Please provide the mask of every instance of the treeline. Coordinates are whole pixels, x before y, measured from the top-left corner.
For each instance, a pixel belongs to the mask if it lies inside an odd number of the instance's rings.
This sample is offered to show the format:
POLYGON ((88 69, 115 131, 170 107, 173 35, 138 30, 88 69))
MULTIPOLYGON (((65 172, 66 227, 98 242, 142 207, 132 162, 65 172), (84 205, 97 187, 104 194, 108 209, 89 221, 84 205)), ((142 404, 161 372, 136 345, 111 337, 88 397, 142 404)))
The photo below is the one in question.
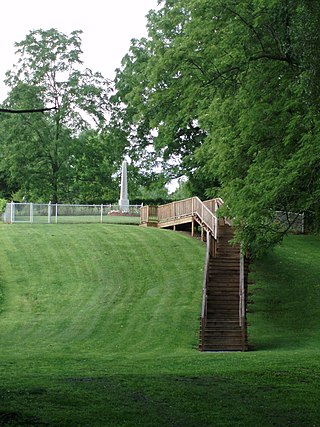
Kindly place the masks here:
POLYGON ((320 216, 320 54, 320 3, 316 0, 259 0, 255 1, 213 0, 161 0, 157 11, 150 11, 148 15, 148 37, 132 41, 113 82, 90 70, 81 68, 81 32, 77 31, 68 36, 55 31, 33 31, 16 47, 19 58, 15 69, 8 73, 6 82, 11 90, 2 108, 34 108, 53 107, 57 109, 38 115, 0 115, 0 140, 1 148, 0 173, 2 193, 22 192, 28 197, 65 201, 94 202, 118 198, 120 164, 124 156, 130 157, 129 173, 132 199, 167 199, 166 183, 174 178, 188 178, 177 191, 176 197, 198 196, 203 199, 220 196, 225 200, 224 214, 234 219, 238 237, 248 249, 256 253, 280 240, 285 232, 274 222, 274 211, 306 212, 313 226, 318 227, 320 216))
POLYGON ((315 0, 242 1, 226 0, 163 0, 158 11, 149 13, 148 20, 149 38, 134 41, 117 74, 116 85, 118 101, 124 104, 122 127, 127 134, 138 140, 135 156, 151 142, 162 158, 169 175, 185 174, 188 178, 187 193, 205 198, 219 196, 226 201, 225 214, 234 219, 239 239, 255 253, 281 239, 284 232, 274 221, 274 211, 307 212, 314 225, 319 224, 320 214, 320 84, 320 3, 315 0))
MULTIPOLYGON (((99 203, 118 200, 121 164, 128 151, 130 144, 126 133, 119 124, 118 106, 110 100, 114 89, 114 84, 99 73, 83 67, 81 57, 81 31, 74 31, 69 36, 52 29, 31 31, 23 41, 16 43, 17 62, 13 69, 7 72, 5 82, 9 89, 8 97, 1 106, 0 117, 0 197, 17 201, 27 200, 40 202, 99 203)), ((130 197, 143 199, 153 197, 153 193, 160 197, 168 197, 164 177, 151 171, 151 166, 141 159, 138 165, 133 162, 129 167, 130 180, 129 185, 130 197)))

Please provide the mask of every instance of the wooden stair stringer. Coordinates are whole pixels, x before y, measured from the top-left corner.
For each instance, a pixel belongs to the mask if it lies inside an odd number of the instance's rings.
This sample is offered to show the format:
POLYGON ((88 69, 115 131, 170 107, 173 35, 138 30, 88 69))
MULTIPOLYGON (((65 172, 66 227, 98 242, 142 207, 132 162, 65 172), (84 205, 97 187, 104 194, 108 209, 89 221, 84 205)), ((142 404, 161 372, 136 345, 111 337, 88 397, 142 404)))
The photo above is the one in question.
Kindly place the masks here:
POLYGON ((239 245, 232 245, 228 242, 233 238, 233 232, 231 226, 226 225, 219 225, 217 248, 216 256, 210 256, 208 265, 207 278, 207 296, 206 319, 203 334, 200 326, 200 343, 199 348, 203 351, 248 351, 247 328, 246 319, 244 324, 240 325, 239 315, 240 299, 239 285, 240 281, 240 249, 239 245))

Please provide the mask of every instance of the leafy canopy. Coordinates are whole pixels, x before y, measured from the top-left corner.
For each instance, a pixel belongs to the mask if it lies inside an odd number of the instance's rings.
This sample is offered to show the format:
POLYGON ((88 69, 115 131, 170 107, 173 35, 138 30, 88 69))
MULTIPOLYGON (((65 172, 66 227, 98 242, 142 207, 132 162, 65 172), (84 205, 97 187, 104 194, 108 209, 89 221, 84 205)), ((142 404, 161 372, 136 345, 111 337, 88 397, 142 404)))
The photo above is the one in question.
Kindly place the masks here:
POLYGON ((101 192, 102 180, 99 186, 80 190, 81 184, 88 185, 88 177, 101 167, 101 171, 95 175, 97 179, 104 179, 104 185, 108 185, 121 160, 119 150, 113 148, 108 138, 99 136, 104 130, 110 114, 110 94, 112 90, 112 84, 100 74, 83 68, 81 57, 81 31, 74 31, 68 36, 54 29, 31 31, 24 40, 16 44, 18 60, 13 69, 7 72, 6 83, 11 90, 3 106, 17 109, 55 107, 55 109, 43 114, 5 115, 1 116, 1 142, 2 154, 0 160, 0 168, 7 192, 21 190, 26 196, 40 200, 65 201, 83 197, 82 201, 91 200, 98 198, 100 202, 105 192, 101 192), (96 138, 88 137, 84 146, 84 136, 79 141, 80 134, 90 130, 97 134, 96 138), (82 162, 85 156, 88 163, 82 162), (78 195, 74 196, 77 189, 78 195))
POLYGON ((320 167, 319 120, 320 93, 319 84, 320 68, 319 49, 320 3, 315 1, 306 2, 299 0, 264 0, 236 2, 232 0, 162 0, 158 11, 150 12, 148 18, 149 37, 132 43, 130 51, 124 58, 116 78, 117 100, 122 103, 122 125, 125 131, 135 135, 135 145, 143 149, 150 143, 163 159, 172 176, 187 175, 193 194, 207 197, 220 196, 226 201, 225 214, 233 218, 238 234, 245 247, 257 253, 280 240, 285 230, 274 222, 275 210, 303 212, 319 218, 320 167))

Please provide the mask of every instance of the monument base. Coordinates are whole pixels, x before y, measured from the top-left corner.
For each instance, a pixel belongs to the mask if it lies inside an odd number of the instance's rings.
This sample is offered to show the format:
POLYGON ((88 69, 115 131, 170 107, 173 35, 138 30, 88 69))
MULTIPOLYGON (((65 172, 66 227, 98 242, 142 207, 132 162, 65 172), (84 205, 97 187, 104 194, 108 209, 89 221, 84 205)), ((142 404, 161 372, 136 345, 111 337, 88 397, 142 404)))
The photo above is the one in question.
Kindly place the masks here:
POLYGON ((127 199, 120 199, 118 203, 119 205, 119 209, 124 212, 129 212, 129 200, 127 199))

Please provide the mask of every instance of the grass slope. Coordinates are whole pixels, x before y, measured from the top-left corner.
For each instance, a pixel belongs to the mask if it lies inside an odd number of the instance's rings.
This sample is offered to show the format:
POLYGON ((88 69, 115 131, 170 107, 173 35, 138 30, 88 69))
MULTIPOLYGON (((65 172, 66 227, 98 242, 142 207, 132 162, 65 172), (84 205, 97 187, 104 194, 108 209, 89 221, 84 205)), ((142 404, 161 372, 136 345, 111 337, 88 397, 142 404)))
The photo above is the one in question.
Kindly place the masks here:
POLYGON ((162 230, 116 225, 34 225, 0 226, 0 379, 0 425, 102 426, 316 426, 320 424, 318 412, 319 388, 319 308, 320 238, 293 236, 257 266, 254 300, 249 317, 252 341, 257 349, 253 352, 204 354, 197 351, 203 267, 205 249, 202 243, 180 234, 162 230))

